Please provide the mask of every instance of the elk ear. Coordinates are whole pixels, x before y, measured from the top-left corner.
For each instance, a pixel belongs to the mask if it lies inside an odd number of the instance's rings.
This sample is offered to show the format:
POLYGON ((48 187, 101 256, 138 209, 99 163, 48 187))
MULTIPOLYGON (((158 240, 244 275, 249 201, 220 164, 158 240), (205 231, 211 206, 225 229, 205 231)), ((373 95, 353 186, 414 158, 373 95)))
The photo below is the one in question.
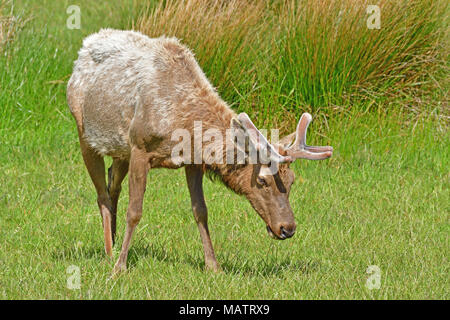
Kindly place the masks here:
POLYGON ((230 122, 230 128, 234 131, 233 134, 233 141, 237 148, 244 151, 246 156, 245 155, 245 160, 247 163, 248 158, 247 156, 249 152, 249 139, 245 138, 247 137, 246 130, 238 119, 234 118, 232 118, 230 122))
POLYGON ((243 131, 245 130, 242 125, 239 121, 238 119, 234 118, 232 118, 230 122, 230 128, 237 130, 243 130, 243 131))

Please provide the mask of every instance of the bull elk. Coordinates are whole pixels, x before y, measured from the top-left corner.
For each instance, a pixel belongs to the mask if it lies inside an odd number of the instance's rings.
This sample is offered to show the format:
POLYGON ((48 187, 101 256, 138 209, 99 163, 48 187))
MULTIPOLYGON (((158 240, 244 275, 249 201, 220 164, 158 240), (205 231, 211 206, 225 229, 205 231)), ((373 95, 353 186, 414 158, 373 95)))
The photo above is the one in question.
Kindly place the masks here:
MULTIPOLYGON (((125 270, 128 252, 133 232, 141 218, 147 175, 151 168, 185 168, 192 209, 200 234, 203 245, 206 269, 221 270, 216 260, 208 229, 207 212, 202 186, 202 179, 205 173, 212 173, 221 179, 225 185, 238 194, 244 195, 264 221, 270 236, 276 239, 286 239, 295 235, 296 225, 288 197, 295 176, 289 166, 292 161, 299 158, 318 160, 329 158, 332 154, 332 147, 307 146, 306 141, 306 130, 312 118, 308 113, 303 114, 295 132, 271 145, 244 112, 237 115, 219 96, 202 71, 190 50, 173 38, 150 38, 138 32, 105 29, 88 37, 84 41, 67 87, 67 97, 69 108, 76 122, 83 159, 97 193, 97 201, 102 219, 106 255, 111 257, 116 229, 117 206, 123 180, 129 172, 129 201, 126 219, 126 229, 119 258, 114 267, 115 273, 125 270), (184 154, 183 161, 175 161, 171 150, 180 142, 173 139, 174 131, 181 128, 193 133, 195 124, 200 121, 204 130, 213 129, 223 134, 226 143, 210 143, 217 153, 225 155, 230 149, 224 145, 238 147, 235 137, 230 138, 225 132, 231 128, 239 136, 245 136, 244 159, 243 163, 230 163, 226 161, 210 161, 205 154, 194 149, 190 150, 201 161, 189 162, 184 154), (269 162, 250 161, 249 146, 260 154, 269 154, 269 162), (108 171, 108 182, 106 184, 104 156, 112 156, 113 162, 108 171)), ((197 143, 191 133, 192 145, 197 143)))

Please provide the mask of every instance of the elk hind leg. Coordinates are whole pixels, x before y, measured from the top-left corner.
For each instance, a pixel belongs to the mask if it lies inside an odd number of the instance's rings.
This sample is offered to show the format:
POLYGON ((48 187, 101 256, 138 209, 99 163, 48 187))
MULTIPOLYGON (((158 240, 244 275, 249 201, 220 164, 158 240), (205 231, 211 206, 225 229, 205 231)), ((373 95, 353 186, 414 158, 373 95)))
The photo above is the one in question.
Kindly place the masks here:
POLYGON ((133 147, 131 153, 129 167, 129 201, 127 213, 127 221, 125 234, 122 245, 121 252, 113 270, 114 275, 126 270, 126 265, 128 253, 133 233, 142 216, 143 199, 146 187, 147 174, 150 168, 150 159, 148 154, 143 150, 133 147))
POLYGON ((121 191, 121 184, 128 172, 129 162, 125 160, 114 158, 111 166, 108 171, 108 185, 107 189, 111 200, 111 219, 111 227, 112 239, 113 245, 115 241, 117 209, 118 201, 121 191))
POLYGON ((112 258, 112 236, 111 232, 112 210, 112 204, 107 189, 105 175, 105 167, 103 158, 91 148, 80 138, 80 144, 83 158, 87 169, 95 187, 97 192, 97 201, 102 219, 102 222, 104 234, 104 239, 105 251, 108 256, 112 258))

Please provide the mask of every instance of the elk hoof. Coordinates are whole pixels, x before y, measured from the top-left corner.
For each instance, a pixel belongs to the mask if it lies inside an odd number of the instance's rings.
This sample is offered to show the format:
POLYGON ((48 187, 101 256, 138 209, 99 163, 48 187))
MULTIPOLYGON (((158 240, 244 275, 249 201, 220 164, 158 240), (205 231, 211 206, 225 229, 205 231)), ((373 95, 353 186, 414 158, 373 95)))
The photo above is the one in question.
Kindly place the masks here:
POLYGON ((112 271, 112 277, 115 278, 121 274, 127 271, 127 269, 126 265, 118 262, 119 263, 116 263, 112 271))
POLYGON ((216 262, 212 262, 210 263, 206 263, 206 269, 207 271, 211 271, 215 273, 222 273, 223 271, 219 264, 216 262))

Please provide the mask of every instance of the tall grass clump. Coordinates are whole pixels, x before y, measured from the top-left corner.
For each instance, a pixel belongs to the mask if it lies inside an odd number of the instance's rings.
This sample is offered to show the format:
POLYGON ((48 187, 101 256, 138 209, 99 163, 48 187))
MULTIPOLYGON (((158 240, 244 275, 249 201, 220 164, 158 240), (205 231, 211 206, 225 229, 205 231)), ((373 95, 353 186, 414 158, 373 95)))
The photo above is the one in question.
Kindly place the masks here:
POLYGON ((337 0, 333 1, 304 0, 288 2, 279 8, 280 37, 275 42, 277 49, 273 77, 284 80, 281 96, 288 96, 298 103, 303 103, 316 107, 355 102, 354 97, 371 100, 378 97, 382 102, 384 97, 396 99, 408 93, 413 93, 417 96, 423 93, 422 89, 434 89, 442 67, 445 63, 444 58, 446 48, 444 42, 446 29, 445 24, 447 2, 418 0, 400 1, 377 1, 381 15, 381 24, 379 29, 371 29, 366 25, 369 15, 366 11, 371 1, 354 0, 350 1, 337 0))
POLYGON ((149 5, 136 21, 133 27, 153 37, 164 35, 177 37, 193 49, 202 67, 225 99, 237 104, 238 109, 256 114, 261 121, 279 124, 299 113, 298 106, 315 113, 319 108, 329 112, 333 107, 346 105, 366 110, 375 103, 388 110, 391 103, 424 107, 424 98, 432 96, 436 99, 446 99, 448 90, 445 81, 448 52, 448 5, 446 1, 405 0, 372 2, 363 0, 316 0, 263 2, 259 1, 221 1, 185 0, 170 2, 162 2, 155 6, 149 5), (378 4, 381 12, 381 29, 368 29, 367 22, 369 15, 366 11, 369 4, 378 4))

